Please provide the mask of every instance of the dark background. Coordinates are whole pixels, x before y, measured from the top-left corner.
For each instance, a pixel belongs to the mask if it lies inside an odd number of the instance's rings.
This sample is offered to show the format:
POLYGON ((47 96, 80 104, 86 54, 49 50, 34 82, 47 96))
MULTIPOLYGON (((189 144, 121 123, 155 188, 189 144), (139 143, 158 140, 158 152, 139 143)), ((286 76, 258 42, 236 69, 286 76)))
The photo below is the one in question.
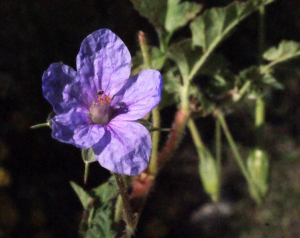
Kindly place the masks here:
MULTIPOLYGON (((0 7, 0 164, 1 171, 5 171, 5 176, 0 177, 4 181, 0 186, 0 237, 78 237, 78 227, 82 211, 81 204, 69 185, 70 180, 82 185, 84 167, 80 155, 80 151, 72 146, 60 143, 51 138, 51 132, 49 128, 29 130, 30 126, 45 121, 51 109, 50 104, 43 98, 41 87, 41 76, 51 63, 60 61, 75 68, 75 60, 82 40, 90 33, 101 28, 109 28, 123 40, 133 56, 138 49, 137 34, 139 30, 145 31, 151 44, 156 45, 157 39, 153 27, 133 9, 132 4, 126 0, 114 1, 105 0, 31 1, 1 0, 0 7)), ((238 202, 237 207, 248 208, 237 210, 237 217, 244 217, 254 230, 249 237, 263 237, 261 232, 267 227, 267 235, 278 229, 279 237, 297 237, 299 230, 299 215, 293 213, 293 207, 299 208, 300 166, 297 160, 300 152, 299 145, 299 126, 300 112, 298 104, 299 100, 299 71, 293 74, 283 69, 282 73, 278 72, 279 79, 286 87, 284 91, 271 91, 268 103, 267 123, 267 148, 272 157, 272 166, 271 187, 275 192, 270 194, 264 208, 257 209, 247 197, 245 185, 236 168, 232 168, 229 152, 224 152, 229 158, 224 170, 224 188, 227 198, 232 202, 238 202), (264 210, 274 212, 274 220, 260 221, 264 210), (284 194, 291 194, 286 202, 284 194)), ((300 2, 296 0, 279 0, 267 7, 267 21, 266 44, 269 46, 277 44, 283 39, 300 41, 300 2)), ((246 20, 230 39, 219 48, 224 52, 232 63, 231 67, 235 72, 256 61, 256 42, 257 17, 253 16, 246 20)), ((180 172, 185 165, 192 170, 191 164, 179 162, 172 166, 179 166, 180 170, 169 171, 160 181, 173 181, 166 192, 164 185, 157 187, 166 193, 157 193, 168 198, 160 200, 168 203, 170 196, 175 197, 196 189, 192 177, 178 187, 176 180, 185 181, 180 175, 174 179, 173 175, 180 172)), ((228 118, 236 139, 245 146, 252 142, 247 130, 240 130, 241 126, 251 127, 248 110, 241 107, 239 112, 228 118)), ((110 175, 95 162, 91 167, 89 182, 86 188, 93 188, 104 181, 110 175)), ((186 235, 187 227, 181 220, 183 216, 168 220, 168 226, 173 229, 170 234, 186 235)), ((198 120, 207 144, 212 138, 212 118, 198 120)), ((187 146, 189 137, 188 133, 186 143, 182 143, 180 158, 195 158, 194 147, 187 146)), ((207 198, 188 199, 181 202, 191 201, 194 205, 188 206, 184 214, 184 219, 190 215, 192 210, 201 204, 207 198)), ((169 128, 175 108, 162 110, 163 126, 169 128)), ((145 207, 155 213, 155 208, 160 209, 162 205, 155 199, 145 207)), ((221 5, 230 1, 202 1, 206 7, 221 5)), ((232 224, 232 229, 242 230, 243 225, 241 221, 232 224)), ((188 28, 180 30, 177 36, 189 34, 188 28)), ((206 197, 201 191, 195 195, 206 197)), ((202 186, 197 180, 196 185, 202 186)))

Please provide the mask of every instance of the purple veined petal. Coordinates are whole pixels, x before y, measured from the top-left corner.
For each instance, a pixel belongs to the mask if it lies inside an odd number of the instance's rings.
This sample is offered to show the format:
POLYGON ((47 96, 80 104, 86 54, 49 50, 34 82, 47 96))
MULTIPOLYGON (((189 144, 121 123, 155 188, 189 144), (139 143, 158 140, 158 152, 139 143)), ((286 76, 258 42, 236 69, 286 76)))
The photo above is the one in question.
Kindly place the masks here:
POLYGON ((111 97, 113 97, 125 83, 125 80, 129 77, 131 68, 131 56, 126 46, 120 38, 108 29, 101 29, 94 32, 85 38, 81 45, 80 51, 77 56, 77 71, 81 74, 87 75, 93 71, 95 77, 82 77, 82 80, 93 80, 85 83, 86 84, 90 84, 90 87, 95 94, 98 90, 103 90, 111 97))
POLYGON ((81 99, 86 97, 79 97, 82 93, 81 86, 80 82, 77 81, 76 77, 76 72, 70 67, 66 65, 59 63, 52 63, 49 67, 44 73, 42 77, 42 86, 44 97, 52 104, 54 111, 58 114, 68 112, 71 108, 75 106, 82 107, 86 105, 81 99))
POLYGON ((84 108, 72 108, 69 112, 55 116, 52 120, 52 137, 62 142, 72 144, 82 149, 86 149, 92 146, 98 142, 102 137, 105 131, 102 125, 98 124, 93 124, 88 114, 88 110, 84 108))
POLYGON ((157 106, 161 99, 161 94, 163 83, 161 75, 158 71, 149 69, 143 71, 127 80, 127 84, 117 93, 111 105, 115 108, 114 118, 120 120, 135 120, 139 119, 143 117, 148 113, 156 106, 157 106))
POLYGON ((147 167, 149 162, 152 144, 151 140, 150 135, 146 128, 140 124, 136 122, 131 122, 112 120, 107 126, 105 135, 101 138, 99 142, 93 146, 94 152, 101 166, 115 173, 128 175, 133 176, 140 174, 147 167))

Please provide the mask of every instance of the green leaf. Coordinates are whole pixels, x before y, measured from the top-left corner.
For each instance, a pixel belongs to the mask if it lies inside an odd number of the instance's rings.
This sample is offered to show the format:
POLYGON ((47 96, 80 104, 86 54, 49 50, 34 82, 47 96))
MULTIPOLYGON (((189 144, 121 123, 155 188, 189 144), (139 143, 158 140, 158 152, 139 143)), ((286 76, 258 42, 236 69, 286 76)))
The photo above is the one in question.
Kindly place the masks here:
POLYGON ((202 6, 196 3, 188 2, 184 2, 180 3, 180 0, 168 0, 168 5, 165 23, 165 27, 167 31, 172 33, 173 32, 179 28, 182 27, 187 24, 187 22, 194 18, 195 17, 197 13, 199 13, 202 8, 202 6))
POLYGON ((81 227, 86 229, 81 231, 87 238, 110 237, 116 237, 117 233, 116 225, 114 221, 114 216, 115 204, 118 193, 118 187, 116 183, 115 178, 112 176, 108 181, 92 191, 94 202, 90 204, 88 208, 85 212, 85 216, 82 221, 81 227))
POLYGON ((275 61, 280 62, 288 60, 292 58, 300 56, 300 43, 293 41, 289 41, 283 40, 279 45, 278 47, 272 47, 263 54, 263 58, 269 61, 275 61))
POLYGON ((70 184, 71 185, 73 189, 76 193, 80 200, 82 204, 84 209, 86 209, 88 205, 91 201, 93 199, 91 195, 89 194, 81 187, 74 182, 71 181, 70 184))
POLYGON ((114 203, 110 202, 107 205, 100 208, 96 210, 95 215, 93 219, 92 226, 91 228, 87 230, 86 235, 87 238, 112 237, 116 237, 117 233, 116 229, 116 225, 114 222, 113 214, 114 207, 115 209, 114 203))
POLYGON ((187 58, 184 51, 183 47, 180 46, 183 46, 178 44, 174 44, 169 48, 168 57, 171 59, 176 62, 177 65, 181 74, 182 78, 184 78, 188 76, 190 69, 188 63, 187 58))
POLYGON ((208 10, 198 17, 192 22, 190 26, 192 33, 193 44, 199 46, 203 48, 204 53, 212 51, 231 31, 234 27, 250 14, 261 6, 265 5, 274 1, 275 0, 252 0, 245 2, 235 2, 225 7, 217 8, 213 8, 208 10))
POLYGON ((133 3, 134 7, 140 14, 141 15, 145 17, 149 20, 149 22, 153 24, 155 28, 159 29, 163 29, 165 21, 167 8, 167 1, 163 0, 129 0, 133 3))
POLYGON ((151 55, 152 64, 152 68, 157 70, 161 70, 163 68, 166 58, 165 54, 161 52, 159 48, 153 46, 153 47, 149 48, 151 49, 150 55, 151 55))

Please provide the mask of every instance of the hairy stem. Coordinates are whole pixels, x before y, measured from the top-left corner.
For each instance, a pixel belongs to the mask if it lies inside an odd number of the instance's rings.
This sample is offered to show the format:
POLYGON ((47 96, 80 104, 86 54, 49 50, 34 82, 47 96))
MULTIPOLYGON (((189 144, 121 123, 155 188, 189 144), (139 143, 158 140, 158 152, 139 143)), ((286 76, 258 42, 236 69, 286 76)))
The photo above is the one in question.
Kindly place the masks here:
MULTIPOLYGON (((137 222, 130 205, 129 196, 126 191, 126 187, 123 180, 122 176, 118 174, 114 173, 113 173, 117 183, 119 189, 119 193, 122 199, 123 207, 123 218, 126 224, 127 232, 132 233, 133 230, 135 229, 137 222)), ((129 235, 130 238, 130 234, 126 233, 129 235)))
POLYGON ((166 144, 162 151, 159 155, 158 160, 158 165, 160 169, 172 156, 173 156, 177 149, 179 144, 180 143, 183 136, 183 134, 189 118, 189 113, 183 110, 179 110, 176 114, 172 129, 166 144))

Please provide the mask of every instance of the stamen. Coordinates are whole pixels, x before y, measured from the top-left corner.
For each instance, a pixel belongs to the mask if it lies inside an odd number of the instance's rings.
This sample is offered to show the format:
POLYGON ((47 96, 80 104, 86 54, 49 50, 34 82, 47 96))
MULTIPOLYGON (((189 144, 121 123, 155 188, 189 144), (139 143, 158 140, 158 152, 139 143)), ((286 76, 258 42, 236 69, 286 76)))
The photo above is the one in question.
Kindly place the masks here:
POLYGON ((105 94, 100 96, 99 95, 98 100, 101 104, 102 105, 109 105, 111 101, 111 98, 105 94))

